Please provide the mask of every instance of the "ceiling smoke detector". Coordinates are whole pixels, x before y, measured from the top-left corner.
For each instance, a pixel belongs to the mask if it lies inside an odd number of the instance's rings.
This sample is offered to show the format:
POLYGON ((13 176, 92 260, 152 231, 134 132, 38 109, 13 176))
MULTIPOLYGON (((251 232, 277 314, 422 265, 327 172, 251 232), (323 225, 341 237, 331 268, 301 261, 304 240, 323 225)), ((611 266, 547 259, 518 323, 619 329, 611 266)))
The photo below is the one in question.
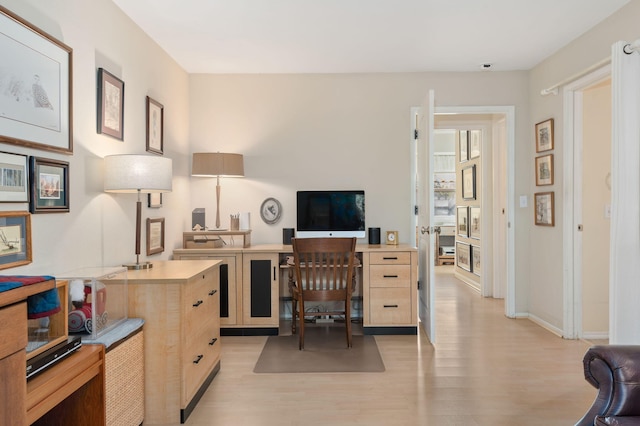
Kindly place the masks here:
POLYGON ((491 63, 483 63, 479 65, 482 70, 490 70, 492 68, 493 64, 491 63))

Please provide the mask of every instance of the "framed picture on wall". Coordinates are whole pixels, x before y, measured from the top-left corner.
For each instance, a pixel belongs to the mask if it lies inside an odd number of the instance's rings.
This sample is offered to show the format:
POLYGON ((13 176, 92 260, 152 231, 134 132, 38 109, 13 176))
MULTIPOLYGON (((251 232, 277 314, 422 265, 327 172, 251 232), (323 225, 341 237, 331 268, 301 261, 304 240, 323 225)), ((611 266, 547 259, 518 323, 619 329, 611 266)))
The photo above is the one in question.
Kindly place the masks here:
POLYGON ((0 269, 5 269, 27 264, 32 263, 31 226, 30 221, 31 217, 29 213, 25 211, 2 211, 0 214, 0 251, 2 254, 0 257, 0 269))
POLYGON ((25 155, 0 152, 0 202, 28 202, 28 181, 27 158, 25 155))
POLYGON ((3 57, 0 84, 0 142, 69 154, 73 153, 72 120, 72 49, 56 39, 0 6, 0 57, 3 57))
POLYGON ((471 272, 471 260, 470 245, 466 243, 456 242, 456 262, 457 266, 464 270, 471 272))
POLYGON ((468 131, 462 130, 458 132, 459 138, 458 136, 459 144, 459 162, 465 162, 469 160, 468 151, 468 131))
POLYGON ((540 193, 534 193, 535 205, 535 224, 543 226, 554 226, 554 192, 544 192, 540 193))
POLYGON ((481 147, 482 131, 480 130, 473 130, 469 132, 469 158, 472 159, 479 158, 480 156, 481 147))
POLYGON ((161 193, 149 193, 148 196, 148 207, 151 208, 161 208, 163 203, 163 194, 161 193))
POLYGON ((164 109, 163 105, 148 96, 146 98, 146 151, 158 154, 163 155, 163 135, 164 113, 164 109))
POLYGON ((98 113, 97 121, 98 125, 97 132, 108 135, 123 141, 124 115, 124 82, 112 74, 102 68, 98 68, 98 103, 97 107, 98 113))
POLYGON ((469 236, 468 231, 468 210, 467 206, 459 206, 456 208, 457 212, 456 218, 457 228, 457 235, 467 238, 469 236))
POLYGON ((164 251, 165 241, 165 218, 147 218, 146 227, 146 234, 147 238, 146 241, 147 255, 150 255, 160 253, 164 251))
POLYGON ((31 191, 30 209, 31 213, 51 213, 70 212, 69 193, 69 163, 62 161, 31 156, 30 161, 31 191))
POLYGON ((465 200, 476 200, 476 169, 474 165, 463 168, 462 171, 462 198, 465 200))
POLYGON ((536 139, 536 153, 547 151, 554 149, 554 123, 553 119, 548 119, 535 125, 536 139))
POLYGON ((480 239, 481 234, 480 217, 481 211, 480 207, 470 207, 469 220, 469 234, 470 238, 476 239, 480 239))
POLYGON ((554 169, 553 154, 549 154, 541 156, 535 158, 536 180, 536 186, 552 185, 554 182, 554 169))
POLYGON ((474 274, 478 276, 482 275, 481 274, 481 257, 480 248, 479 246, 471 245, 470 250, 471 248, 471 269, 474 274))

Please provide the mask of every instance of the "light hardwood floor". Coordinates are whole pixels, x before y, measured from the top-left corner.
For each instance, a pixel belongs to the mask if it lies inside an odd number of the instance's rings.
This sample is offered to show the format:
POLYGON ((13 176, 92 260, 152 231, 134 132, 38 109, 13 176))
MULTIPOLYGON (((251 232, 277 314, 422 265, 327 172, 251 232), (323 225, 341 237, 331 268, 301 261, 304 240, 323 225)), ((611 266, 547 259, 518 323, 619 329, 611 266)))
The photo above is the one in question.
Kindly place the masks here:
POLYGON ((505 318, 503 300, 484 298, 448 273, 452 267, 437 267, 437 344, 433 347, 422 332, 417 336, 375 336, 386 367, 385 373, 315 374, 256 374, 252 371, 267 337, 223 337, 221 370, 187 422, 187 426, 231 425, 235 426, 330 425, 476 425, 509 426, 572 425, 586 412, 597 392, 583 378, 582 359, 589 343, 562 339, 526 319, 505 318))

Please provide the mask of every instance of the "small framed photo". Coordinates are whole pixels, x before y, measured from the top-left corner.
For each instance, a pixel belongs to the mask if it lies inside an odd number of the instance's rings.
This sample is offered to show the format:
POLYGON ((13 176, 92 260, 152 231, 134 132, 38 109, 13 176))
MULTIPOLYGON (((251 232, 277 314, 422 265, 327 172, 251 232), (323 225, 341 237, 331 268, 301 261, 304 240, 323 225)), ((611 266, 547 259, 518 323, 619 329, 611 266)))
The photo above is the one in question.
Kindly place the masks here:
POLYGON ((481 258, 480 247, 478 246, 471 245, 471 258, 472 260, 471 265, 471 269, 474 274, 478 276, 482 275, 481 274, 481 258))
POLYGON ((480 239, 481 235, 481 228, 480 221, 481 207, 470 207, 469 220, 469 234, 470 238, 476 239, 480 239))
POLYGON ((460 206, 456 208, 457 212, 456 213, 457 233, 459 236, 467 238, 469 236, 468 231, 468 210, 467 206, 460 206))
POLYGON ((469 158, 471 159, 480 158, 481 148, 482 130, 473 130, 469 132, 469 158))
POLYGON ((102 68, 98 68, 98 104, 97 108, 98 114, 97 120, 98 124, 97 129, 98 133, 105 134, 123 141, 124 115, 124 82, 102 68))
POLYGON ((459 162, 465 162, 469 160, 468 151, 468 131, 464 130, 458 131, 459 135, 458 139, 459 141, 459 162))
POLYGON ((148 207, 151 208, 161 208, 162 206, 163 200, 162 193, 149 193, 148 196, 148 207))
POLYGON ((543 226, 554 226, 554 192, 544 192, 540 193, 534 193, 535 203, 535 224, 543 226))
POLYGON ((0 214, 0 269, 5 269, 32 263, 31 226, 31 217, 29 213, 25 211, 2 211, 0 214))
POLYGON ((547 151, 554 149, 554 123, 553 119, 548 119, 535 125, 536 137, 536 153, 547 151))
POLYGON ((164 113, 164 109, 163 105, 148 96, 146 98, 146 151, 158 154, 163 155, 163 135, 164 113))
POLYGON ((541 156, 535 158, 536 180, 536 186, 552 185, 554 182, 554 167, 553 154, 549 154, 541 156))
POLYGON ((456 262, 457 266, 466 271, 471 272, 470 245, 465 243, 456 242, 456 262))
POLYGON ((27 156, 23 155, 0 152, 0 202, 29 202, 28 191, 28 181, 27 156))
POLYGON ((70 212, 69 193, 69 163, 62 161, 31 156, 30 159, 30 174, 31 190, 30 213, 43 213, 66 212, 70 212))
POLYGON ((476 200, 476 166, 472 165, 462 169, 462 198, 465 200, 476 200))
POLYGON ((165 218, 147 218, 146 225, 146 234, 147 238, 146 241, 147 255, 150 255, 160 253, 164 251, 165 241, 165 218))

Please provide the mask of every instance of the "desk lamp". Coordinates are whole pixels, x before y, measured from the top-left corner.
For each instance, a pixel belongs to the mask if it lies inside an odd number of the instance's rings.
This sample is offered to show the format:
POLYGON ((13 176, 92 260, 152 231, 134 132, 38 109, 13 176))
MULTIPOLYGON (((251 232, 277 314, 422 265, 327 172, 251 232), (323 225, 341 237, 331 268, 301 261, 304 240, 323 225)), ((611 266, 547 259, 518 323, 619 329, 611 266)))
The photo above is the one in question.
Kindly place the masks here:
POLYGON ((157 156, 124 154, 126 155, 113 155, 104 157, 104 192, 125 193, 137 193, 136 218, 136 244, 135 248, 136 262, 131 264, 124 264, 129 269, 147 269, 153 267, 150 262, 140 263, 141 215, 142 206, 141 193, 161 193, 172 192, 172 159, 157 156))
POLYGON ((243 154, 221 153, 194 153, 192 161, 192 176, 211 177, 216 177, 216 219, 215 224, 216 228, 220 229, 220 216, 219 212, 220 190, 220 177, 244 177, 243 154))

